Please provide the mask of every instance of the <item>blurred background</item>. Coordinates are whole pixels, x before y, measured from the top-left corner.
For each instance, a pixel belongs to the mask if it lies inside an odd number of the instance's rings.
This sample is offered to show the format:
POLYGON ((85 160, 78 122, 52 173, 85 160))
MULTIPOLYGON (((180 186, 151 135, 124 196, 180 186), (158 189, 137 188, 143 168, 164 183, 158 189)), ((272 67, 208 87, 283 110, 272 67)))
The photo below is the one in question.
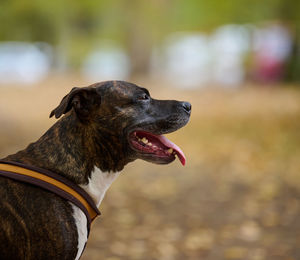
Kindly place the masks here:
POLYGON ((0 5, 0 134, 0 157, 16 152, 41 136, 56 120, 47 118, 50 112, 71 88, 109 79, 128 80, 148 88, 154 98, 188 100, 193 106, 191 121, 186 127, 167 136, 184 150, 187 158, 187 165, 183 168, 178 161, 166 166, 159 166, 140 161, 130 164, 108 192, 100 209, 103 215, 94 222, 87 248, 81 259, 87 260, 152 259, 175 260, 190 259, 295 260, 300 258, 300 89, 300 2, 295 0, 206 0, 154 0, 150 1, 124 0, 47 1, 39 0, 1 0, 0 5))

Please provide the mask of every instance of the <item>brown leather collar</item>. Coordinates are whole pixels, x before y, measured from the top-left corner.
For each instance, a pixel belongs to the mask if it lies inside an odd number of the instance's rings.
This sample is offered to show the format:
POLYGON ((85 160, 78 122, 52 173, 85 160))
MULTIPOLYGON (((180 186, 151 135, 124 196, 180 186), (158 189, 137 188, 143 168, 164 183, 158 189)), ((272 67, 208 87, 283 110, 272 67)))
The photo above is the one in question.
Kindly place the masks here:
POLYGON ((91 197, 80 187, 74 183, 67 179, 53 172, 33 166, 31 166, 16 162, 0 160, 0 176, 2 176, 23 182, 28 183, 35 185, 52 192, 67 200, 71 202, 80 208, 85 214, 87 218, 87 222, 88 234, 89 232, 91 223, 97 216, 101 214, 95 204, 91 197))

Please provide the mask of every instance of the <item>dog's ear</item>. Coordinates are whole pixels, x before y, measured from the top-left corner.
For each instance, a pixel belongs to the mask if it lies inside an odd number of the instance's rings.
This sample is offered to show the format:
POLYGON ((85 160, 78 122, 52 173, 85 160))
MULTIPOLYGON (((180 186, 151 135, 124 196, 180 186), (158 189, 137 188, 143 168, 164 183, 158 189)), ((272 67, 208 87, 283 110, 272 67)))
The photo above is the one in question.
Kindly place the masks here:
POLYGON ((98 92, 96 88, 87 87, 85 88, 80 88, 74 87, 70 92, 70 93, 65 96, 60 103, 58 107, 57 107, 51 112, 50 117, 55 116, 55 118, 58 118, 65 114, 73 108, 75 108, 74 109, 76 113, 81 119, 87 117, 92 108, 97 105, 100 105, 101 101, 101 97, 99 92, 98 92))

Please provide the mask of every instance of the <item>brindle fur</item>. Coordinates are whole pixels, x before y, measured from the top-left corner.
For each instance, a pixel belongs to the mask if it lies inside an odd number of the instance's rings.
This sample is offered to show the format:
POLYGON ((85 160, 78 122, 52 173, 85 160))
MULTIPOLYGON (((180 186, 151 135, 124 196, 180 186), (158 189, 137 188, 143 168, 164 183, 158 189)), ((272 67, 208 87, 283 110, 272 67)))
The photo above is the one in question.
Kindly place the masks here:
MULTIPOLYGON (((135 129, 143 129, 156 134, 160 134, 174 131, 186 124, 190 115, 184 111, 182 102, 174 101, 162 101, 151 99, 148 104, 141 99, 145 94, 149 95, 148 91, 128 82, 116 81, 110 81, 95 84, 85 88, 75 88, 63 99, 58 107, 52 111, 51 116, 58 118, 66 114, 59 120, 38 140, 30 145, 25 149, 3 159, 24 163, 53 171, 71 180, 77 184, 86 184, 95 166, 104 171, 121 171, 126 164, 138 158, 158 163, 154 158, 142 155, 132 150, 128 144, 128 133, 135 129)), ((77 241, 78 237, 75 221, 72 216, 72 208, 69 203, 56 195, 37 187, 1 177, 0 182, 0 259, 74 259, 77 253, 77 241)))

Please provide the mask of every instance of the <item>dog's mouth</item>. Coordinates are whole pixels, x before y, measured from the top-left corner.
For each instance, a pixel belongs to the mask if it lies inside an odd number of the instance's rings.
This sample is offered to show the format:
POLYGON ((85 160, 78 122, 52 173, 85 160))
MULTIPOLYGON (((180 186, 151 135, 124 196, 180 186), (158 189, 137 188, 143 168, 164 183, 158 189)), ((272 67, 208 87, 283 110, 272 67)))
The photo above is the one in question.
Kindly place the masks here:
POLYGON ((133 149, 145 156, 154 162, 159 163, 168 163, 173 161, 177 156, 180 161, 182 165, 185 165, 186 159, 184 154, 182 150, 178 146, 162 135, 155 135, 155 134, 143 131, 133 131, 129 136, 129 142, 133 149))

